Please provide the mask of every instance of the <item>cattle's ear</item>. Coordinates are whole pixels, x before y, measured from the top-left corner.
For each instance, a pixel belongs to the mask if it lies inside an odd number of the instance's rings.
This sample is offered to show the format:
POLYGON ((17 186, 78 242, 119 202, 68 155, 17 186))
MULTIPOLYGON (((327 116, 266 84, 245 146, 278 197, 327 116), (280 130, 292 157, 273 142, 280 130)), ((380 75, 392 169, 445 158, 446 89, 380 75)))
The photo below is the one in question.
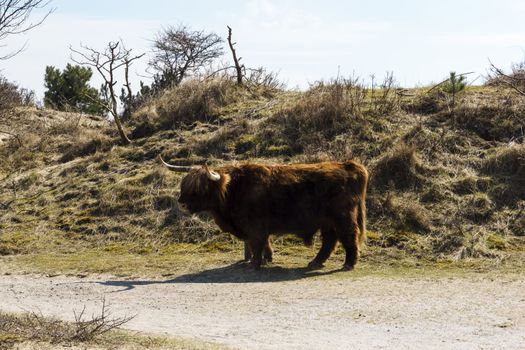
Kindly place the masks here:
POLYGON ((218 173, 209 169, 207 166, 208 165, 203 165, 203 167, 206 171, 207 176, 209 180, 214 181, 218 181, 221 179, 221 175, 218 173))

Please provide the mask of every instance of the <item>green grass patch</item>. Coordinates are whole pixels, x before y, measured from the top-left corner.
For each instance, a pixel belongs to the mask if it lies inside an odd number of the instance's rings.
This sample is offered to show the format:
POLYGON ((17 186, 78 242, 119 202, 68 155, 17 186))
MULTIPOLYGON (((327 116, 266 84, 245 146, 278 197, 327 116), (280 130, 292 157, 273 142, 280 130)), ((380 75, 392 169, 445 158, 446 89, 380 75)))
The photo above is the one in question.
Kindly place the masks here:
MULTIPOLYGON (((257 279, 257 273, 244 264, 239 264, 243 255, 243 244, 239 242, 216 242, 201 244, 170 244, 154 252, 137 252, 136 245, 114 243, 101 248, 84 248, 68 252, 44 252, 22 255, 17 255, 0 258, 1 266, 0 273, 15 274, 32 273, 52 275, 61 274, 71 275, 104 274, 127 278, 136 277, 148 277, 157 278, 204 273, 213 280, 217 278, 244 278, 246 274, 257 279)), ((370 246, 365 249, 354 271, 332 274, 342 267, 344 259, 344 250, 339 246, 320 272, 308 275, 305 267, 318 251, 319 242, 310 247, 278 241, 274 246, 274 262, 261 268, 261 278, 275 278, 279 280, 289 275, 293 278, 313 277, 320 278, 349 278, 371 276, 410 277, 426 277, 465 275, 482 273, 493 275, 523 275, 525 270, 523 264, 524 251, 515 251, 500 259, 474 258, 460 260, 431 258, 407 253, 403 248, 370 246)))

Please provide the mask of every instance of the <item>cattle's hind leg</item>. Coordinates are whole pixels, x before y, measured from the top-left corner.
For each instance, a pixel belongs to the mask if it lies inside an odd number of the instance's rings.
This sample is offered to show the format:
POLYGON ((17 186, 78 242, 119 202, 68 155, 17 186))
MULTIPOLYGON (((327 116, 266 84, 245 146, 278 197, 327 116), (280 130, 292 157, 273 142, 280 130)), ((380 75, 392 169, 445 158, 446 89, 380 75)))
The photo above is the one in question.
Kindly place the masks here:
POLYGON ((246 261, 250 261, 252 257, 252 252, 249 243, 246 241, 244 241, 244 260, 246 261))
POLYGON ((323 228, 321 231, 322 245, 317 255, 308 265, 308 269, 315 269, 322 268, 324 263, 330 256, 334 249, 336 245, 337 239, 336 234, 334 229, 328 228, 323 228))
POLYGON ((273 261, 273 251, 270 237, 267 238, 264 248, 264 257, 263 262, 268 263, 273 261))
POLYGON ((359 230, 354 214, 337 224, 336 226, 336 232, 338 240, 340 241, 344 248, 346 253, 345 261, 343 266, 343 270, 352 270, 356 263, 359 255, 357 241, 359 230))

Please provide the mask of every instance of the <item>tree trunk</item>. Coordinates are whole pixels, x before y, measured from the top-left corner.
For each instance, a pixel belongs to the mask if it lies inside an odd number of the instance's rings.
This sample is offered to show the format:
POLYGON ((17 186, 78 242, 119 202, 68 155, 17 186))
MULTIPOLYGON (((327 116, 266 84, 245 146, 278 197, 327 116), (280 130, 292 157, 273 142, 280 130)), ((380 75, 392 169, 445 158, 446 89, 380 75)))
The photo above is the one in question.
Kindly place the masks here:
POLYGON ((235 43, 232 43, 231 38, 232 40, 232 29, 228 26, 227 25, 228 31, 228 42, 230 49, 232 53, 236 71, 237 73, 237 84, 239 85, 243 85, 242 77, 243 78, 242 72, 242 68, 239 62, 241 58, 237 58, 236 52, 234 48, 235 43))
POLYGON ((108 83, 112 104, 111 108, 112 108, 111 112, 114 118, 115 122, 117 126, 118 132, 122 142, 124 145, 128 145, 132 142, 127 136, 123 128, 117 109, 117 102, 115 93, 114 88, 115 82, 114 84, 113 67, 115 57, 114 50, 117 47, 111 49, 112 59, 110 63, 109 76, 110 78, 108 83))

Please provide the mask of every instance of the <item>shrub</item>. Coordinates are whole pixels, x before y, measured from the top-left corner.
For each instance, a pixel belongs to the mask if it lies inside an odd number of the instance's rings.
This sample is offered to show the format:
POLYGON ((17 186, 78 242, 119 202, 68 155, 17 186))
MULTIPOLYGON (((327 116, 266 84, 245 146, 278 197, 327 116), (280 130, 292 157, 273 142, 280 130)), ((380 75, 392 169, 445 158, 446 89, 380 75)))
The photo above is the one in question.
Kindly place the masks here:
POLYGON ((512 205, 519 200, 525 200, 525 145, 517 145, 509 147, 501 147, 496 152, 485 159, 482 164, 482 171, 491 176, 495 184, 489 190, 497 201, 502 205, 512 205))
POLYGON ((141 214, 147 209, 151 199, 147 187, 133 180, 125 179, 105 189, 101 194, 96 213, 108 216, 112 216, 122 214, 141 214))
MULTIPOLYGON (((523 137, 523 123, 522 116, 525 111, 525 105, 519 105, 509 106, 503 105, 495 106, 463 105, 456 108, 454 114, 456 118, 457 126, 474 132, 482 138, 490 141, 494 140, 507 142, 514 139, 523 137)), ((445 113, 442 119, 451 119, 450 113, 445 113)))
POLYGON ((458 179, 452 183, 452 189, 455 193, 460 195, 471 194, 478 192, 483 192, 487 191, 490 185, 491 181, 489 177, 479 177, 469 171, 465 170, 458 179))
POLYGON ((525 178, 525 145, 516 145, 509 147, 503 147, 499 149, 485 160, 483 164, 483 170, 490 174, 495 174, 504 176, 525 178))
POLYGON ((17 106, 26 105, 30 105, 34 104, 34 93, 25 89, 21 88, 16 84, 7 80, 4 76, 0 76, 0 111, 4 111, 12 108, 17 106))
POLYGON ((86 139, 82 138, 81 140, 70 142, 62 145, 63 153, 59 160, 59 161, 63 163, 68 162, 76 158, 91 155, 97 152, 106 152, 110 150, 112 146, 112 142, 110 138, 100 135, 90 139, 86 139))
MULTIPOLYGON (((355 128, 359 132, 363 127, 364 122, 362 117, 366 94, 366 90, 361 87, 355 79, 337 79, 329 82, 318 82, 292 104, 283 107, 274 114, 267 122, 267 128, 278 130, 278 136, 285 142, 278 142, 277 145, 287 144, 294 153, 304 152, 305 147, 330 141, 338 135, 355 128)), ((262 140, 269 145, 276 145, 275 140, 262 140)))
POLYGON ((400 143, 389 153, 382 157, 372 169, 371 174, 371 180, 374 185, 380 188, 386 188, 405 189, 416 186, 420 183, 420 177, 418 173, 419 162, 415 147, 400 143))
POLYGON ((167 129, 184 124, 190 124, 196 121, 201 121, 210 122, 217 118, 219 108, 232 103, 240 98, 239 88, 232 82, 228 80, 212 80, 203 82, 192 80, 183 83, 164 93, 158 100, 156 104, 156 110, 158 117, 158 122, 161 128, 167 129))
POLYGON ((507 241, 502 237, 498 235, 494 234, 491 234, 487 236, 486 240, 486 244, 487 248, 497 250, 505 250, 507 247, 507 241))
POLYGON ((394 227, 406 231, 406 230, 421 233, 425 233, 430 231, 432 226, 428 211, 420 204, 416 201, 398 197, 393 194, 388 193, 383 205, 384 212, 383 213, 390 217, 393 221, 394 227))
POLYGON ((402 104, 402 109, 406 111, 411 113, 426 114, 433 114, 443 110, 444 106, 444 93, 441 91, 436 89, 431 92, 425 92, 417 94, 412 100, 406 103, 402 104))
POLYGON ((398 86, 392 73, 390 71, 385 77, 383 81, 379 86, 379 90, 372 86, 371 96, 370 96, 374 114, 376 115, 383 116, 390 114, 396 111, 400 108, 401 104, 401 96, 398 92, 398 86))
POLYGON ((500 69, 493 65, 492 65, 490 70, 491 72, 487 80, 486 85, 491 86, 500 86, 511 87, 520 91, 524 91, 525 87, 525 61, 520 62, 511 64, 511 73, 506 74, 500 69))
POLYGON ((462 206, 461 206, 463 214, 465 217, 477 223, 485 221, 492 216, 494 210, 494 206, 492 201, 488 195, 484 193, 478 192, 473 194, 464 196, 462 206))
POLYGON ((86 307, 78 313, 74 313, 75 318, 74 322, 67 322, 51 318, 46 318, 38 313, 26 313, 22 315, 13 315, 0 312, 0 348, 4 349, 4 345, 8 349, 16 343, 31 342, 46 342, 51 344, 77 342, 89 342, 127 323, 135 317, 113 317, 105 300, 102 301, 102 310, 100 314, 92 314, 90 318, 86 315, 86 307))

